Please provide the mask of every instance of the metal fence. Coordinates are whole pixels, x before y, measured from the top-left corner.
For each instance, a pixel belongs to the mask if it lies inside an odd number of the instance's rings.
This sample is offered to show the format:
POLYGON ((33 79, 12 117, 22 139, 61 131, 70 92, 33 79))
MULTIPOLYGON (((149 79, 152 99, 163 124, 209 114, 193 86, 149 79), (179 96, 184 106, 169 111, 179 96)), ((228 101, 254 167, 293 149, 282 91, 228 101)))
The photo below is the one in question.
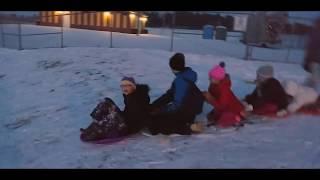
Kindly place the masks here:
MULTIPOLYGON (((183 27, 174 26, 175 22, 173 17, 172 22, 173 26, 164 28, 147 28, 150 34, 137 36, 133 34, 126 34, 109 31, 101 31, 81 29, 67 28, 63 27, 63 22, 60 27, 44 26, 39 26, 36 22, 42 17, 38 16, 34 21, 12 20, 9 22, 0 16, 0 29, 1 47, 17 49, 20 50, 25 49, 48 48, 79 47, 97 47, 120 48, 131 48, 158 49, 170 51, 178 51, 186 53, 223 55, 248 60, 269 61, 273 61, 289 63, 300 63, 304 56, 304 49, 306 41, 306 35, 287 34, 282 29, 278 32, 281 42, 278 47, 268 48, 242 43, 241 41, 245 33, 237 31, 228 31, 226 40, 206 39, 202 39, 203 29, 190 30, 183 27)), ((295 17, 289 17, 289 21, 294 21, 295 17)), ((312 24, 311 19, 304 19, 312 24)), ((54 15, 58 17, 63 15, 54 15)), ((95 13, 93 10, 91 13, 95 13)))
MULTIPOLYGON (((72 46, 78 46, 74 43, 66 43, 65 40, 71 32, 69 32, 70 28, 65 28, 63 25, 63 20, 62 16, 67 14, 58 14, 50 16, 38 16, 34 19, 30 21, 29 19, 16 19, 12 18, 8 19, 8 16, 0 16, 0 29, 1 47, 6 48, 21 50, 26 49, 53 48, 60 48, 72 46), (46 17, 53 17, 58 16, 62 21, 60 26, 45 26, 37 25, 41 18, 46 17)), ((107 37, 105 40, 104 47, 107 43, 111 49, 113 46, 113 32, 111 31, 108 32, 104 31, 107 37)), ((93 45, 88 44, 88 46, 102 46, 100 45, 94 45, 94 42, 93 45)), ((96 13, 95 11, 85 13, 96 13)), ((76 12, 71 14, 77 14, 76 12)))
MULTIPOLYGON (((228 31, 227 34, 226 40, 223 42, 214 38, 214 36, 212 40, 199 40, 195 46, 199 46, 207 49, 202 51, 210 51, 210 50, 216 54, 220 54, 243 59, 247 60, 264 61, 272 61, 290 63, 301 63, 304 57, 304 51, 307 40, 307 34, 297 34, 293 33, 289 34, 282 24, 280 24, 280 28, 277 28, 277 32, 279 39, 279 43, 269 45, 263 44, 257 44, 243 43, 242 41, 244 38, 245 32, 233 31, 228 31), (212 46, 207 48, 206 45, 212 46)), ((200 39, 202 39, 203 32, 200 28, 197 32, 190 32, 190 30, 182 30, 181 27, 177 26, 175 16, 173 16, 172 23, 171 41, 170 46, 170 51, 178 51, 183 49, 177 42, 177 38, 181 35, 197 36, 200 39)), ((287 20, 290 22, 299 22, 303 21, 311 27, 313 23, 313 19, 304 18, 298 17, 291 17, 289 16, 287 20)), ((236 15, 247 15, 247 16, 255 14, 255 12, 250 13, 230 13, 236 15)), ((291 31, 295 32, 294 25, 291 31)), ((215 12, 218 13, 223 13, 221 12, 215 12)))

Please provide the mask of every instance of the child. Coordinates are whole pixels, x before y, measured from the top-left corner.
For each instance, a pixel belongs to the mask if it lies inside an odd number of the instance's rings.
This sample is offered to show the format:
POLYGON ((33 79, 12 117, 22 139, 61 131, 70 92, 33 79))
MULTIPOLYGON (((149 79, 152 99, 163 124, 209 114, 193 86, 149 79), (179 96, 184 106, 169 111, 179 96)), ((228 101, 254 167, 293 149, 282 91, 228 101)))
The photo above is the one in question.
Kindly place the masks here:
POLYGON ((303 107, 314 104, 316 103, 319 96, 315 89, 308 87, 300 85, 297 83, 293 81, 285 81, 284 83, 283 81, 283 86, 287 94, 292 98, 289 105, 288 105, 287 109, 282 111, 278 113, 279 116, 283 116, 287 114, 288 113, 294 113, 298 111, 303 107))
POLYGON ((256 83, 256 87, 254 91, 250 94, 245 97, 245 102, 246 106, 252 107, 254 114, 272 116, 276 116, 279 111, 286 109, 289 103, 288 97, 284 89, 278 80, 273 77, 274 72, 272 66, 266 65, 268 66, 261 66, 256 72, 257 77, 255 81, 256 83))
POLYGON ((125 106, 124 111, 120 111, 120 110, 110 98, 105 98, 103 102, 99 103, 90 115, 94 120, 87 129, 81 129, 81 139, 84 141, 94 141, 104 139, 113 139, 121 137, 138 132, 145 126, 148 116, 149 103, 150 99, 148 94, 149 90, 149 86, 145 85, 136 84, 134 79, 131 77, 124 77, 121 82, 121 88, 123 93, 124 101, 125 106))
POLYGON ((211 123, 216 124, 221 127, 227 127, 237 125, 239 125, 244 115, 244 107, 241 103, 233 93, 231 89, 231 81, 229 75, 225 73, 225 68, 224 70, 225 63, 219 63, 221 64, 216 66, 210 70, 209 74, 210 84, 209 88, 209 92, 204 92, 205 99, 209 103, 214 107, 214 110, 209 113, 208 117, 208 121, 211 123))
POLYGON ((171 84, 171 86, 168 91, 155 100, 152 104, 151 116, 151 120, 148 126, 151 134, 155 135, 160 133, 165 134, 176 134, 189 135, 192 133, 197 133, 201 132, 203 128, 200 124, 194 123, 196 115, 202 112, 203 97, 200 90, 196 86, 197 77, 197 73, 190 68, 185 65, 185 58, 184 54, 180 53, 176 53, 170 58, 169 62, 169 66, 171 70, 175 76, 175 78, 171 84))

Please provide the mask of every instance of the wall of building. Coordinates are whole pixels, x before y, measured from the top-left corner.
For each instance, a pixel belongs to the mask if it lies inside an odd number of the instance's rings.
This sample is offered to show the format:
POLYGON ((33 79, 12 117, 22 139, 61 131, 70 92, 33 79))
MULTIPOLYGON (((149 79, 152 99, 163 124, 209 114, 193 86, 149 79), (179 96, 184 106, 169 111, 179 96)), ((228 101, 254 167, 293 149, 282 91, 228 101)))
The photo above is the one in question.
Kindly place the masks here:
MULTIPOLYGON (((70 27, 73 28, 89 29, 93 30, 110 31, 126 33, 137 33, 137 25, 138 17, 125 12, 91 12, 75 11, 71 11, 70 22, 70 27)), ((55 15, 54 11, 42 11, 40 14, 41 18, 39 24, 44 25, 61 26, 62 20, 61 15, 55 15)), ((145 23, 142 23, 141 33, 148 33, 144 26, 145 23)))

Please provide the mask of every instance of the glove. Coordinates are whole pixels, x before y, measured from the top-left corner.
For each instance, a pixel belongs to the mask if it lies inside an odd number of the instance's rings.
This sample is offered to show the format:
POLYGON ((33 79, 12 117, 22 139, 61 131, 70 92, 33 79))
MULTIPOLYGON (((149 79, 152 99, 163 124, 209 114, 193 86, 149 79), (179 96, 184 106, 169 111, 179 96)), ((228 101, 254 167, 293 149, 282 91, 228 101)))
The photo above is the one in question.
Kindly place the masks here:
POLYGON ((244 105, 245 109, 246 112, 250 112, 253 111, 253 106, 252 105, 247 103, 248 102, 243 101, 242 104, 244 105))
POLYGON ((276 115, 279 117, 282 117, 288 114, 288 111, 286 110, 282 110, 278 111, 276 115))
POLYGON ((205 91, 203 92, 202 93, 206 101, 209 102, 213 100, 214 98, 209 92, 205 91))

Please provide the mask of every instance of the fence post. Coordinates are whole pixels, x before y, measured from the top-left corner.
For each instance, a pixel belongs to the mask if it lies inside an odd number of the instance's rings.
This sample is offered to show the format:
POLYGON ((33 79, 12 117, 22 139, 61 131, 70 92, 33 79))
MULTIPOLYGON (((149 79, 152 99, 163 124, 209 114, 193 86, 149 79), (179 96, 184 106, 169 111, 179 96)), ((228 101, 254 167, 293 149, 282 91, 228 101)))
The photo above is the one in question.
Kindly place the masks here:
POLYGON ((4 36, 3 25, 1 22, 1 35, 2 47, 5 47, 5 41, 4 36))
POLYGON ((176 18, 176 12, 175 12, 172 19, 172 27, 171 40, 171 44, 170 51, 172 52, 173 51, 173 47, 174 35, 175 22, 176 18))
POLYGON ((60 32, 61 38, 61 48, 65 47, 64 46, 63 32, 63 15, 60 16, 61 20, 61 34, 60 32))
POLYGON ((253 50, 247 43, 246 47, 245 58, 245 60, 250 60, 251 59, 252 51, 253 50))
POLYGON ((19 43, 18 41, 19 49, 20 50, 22 50, 22 43, 21 30, 21 23, 19 23, 18 26, 18 39, 19 43))
POLYGON ((289 45, 286 58, 286 62, 289 62, 289 57, 291 48, 290 47, 289 45))
POLYGON ((113 48, 113 38, 112 31, 110 31, 110 48, 113 48))

